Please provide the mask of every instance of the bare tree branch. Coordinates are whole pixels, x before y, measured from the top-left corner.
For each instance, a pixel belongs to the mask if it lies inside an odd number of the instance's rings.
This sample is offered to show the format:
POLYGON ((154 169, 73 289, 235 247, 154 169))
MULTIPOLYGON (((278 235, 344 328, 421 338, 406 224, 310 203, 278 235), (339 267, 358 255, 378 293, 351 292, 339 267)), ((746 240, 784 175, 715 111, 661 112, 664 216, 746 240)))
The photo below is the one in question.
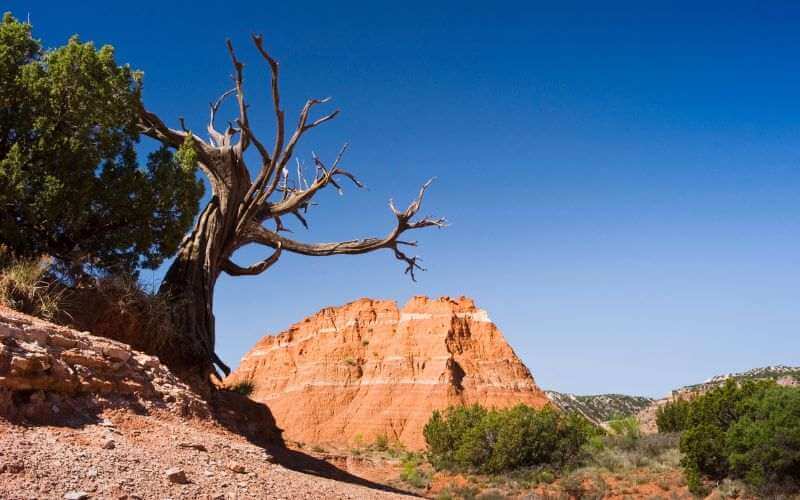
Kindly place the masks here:
POLYGON ((186 132, 167 127, 158 116, 142 107, 140 108, 139 131, 143 134, 155 139, 164 144, 176 148, 181 146, 188 135, 186 132))
MULTIPOLYGON (((179 130, 173 129, 165 125, 163 121, 155 114, 145 109, 143 105, 140 105, 138 126, 141 133, 150 137, 160 142, 165 145, 176 149, 180 148, 189 136, 193 138, 199 162, 199 167, 208 178, 214 186, 221 173, 216 167, 212 159, 214 150, 213 146, 209 146, 203 139, 192 133, 188 130, 179 130)), ((180 121, 182 128, 186 128, 182 117, 180 121)))
POLYGON ((433 226, 438 227, 444 227, 448 224, 445 219, 428 217, 415 221, 411 220, 419 209, 425 192, 430 185, 433 178, 422 186, 416 199, 410 203, 407 209, 403 211, 397 210, 391 201, 390 206, 397 219, 397 224, 391 232, 383 238, 366 238, 339 242, 321 243, 305 243, 286 238, 258 224, 254 224, 249 227, 247 233, 242 240, 242 244, 257 243, 299 254, 311 256, 325 256, 347 254, 362 254, 385 248, 392 249, 396 258, 403 261, 407 264, 405 271, 415 281, 415 270, 425 270, 419 264, 420 258, 416 256, 410 257, 400 249, 400 245, 416 246, 416 242, 403 241, 399 239, 400 235, 409 230, 433 226))
POLYGON ((228 137, 215 129, 215 116, 224 100, 230 95, 236 91, 235 87, 225 92, 214 102, 210 104, 210 117, 207 129, 214 145, 220 147, 225 145, 225 138, 228 137))
POLYGON ((282 154, 277 168, 283 168, 290 159, 293 154, 294 149, 299 140, 305 132, 321 124, 333 119, 339 114, 339 110, 335 110, 331 113, 320 118, 307 125, 309 114, 313 106, 329 102, 330 97, 322 99, 314 99, 308 100, 301 111, 296 130, 292 135, 287 145, 285 150, 282 154))
POLYGON ((306 209, 310 201, 317 192, 329 184, 334 185, 341 193, 341 187, 337 182, 335 176, 344 176, 360 188, 364 188, 364 184, 360 181, 351 173, 341 168, 339 164, 349 145, 345 144, 340 151, 329 170, 318 157, 314 154, 314 161, 317 168, 317 174, 313 182, 306 189, 295 189, 290 192, 279 202, 272 204, 267 204, 266 209, 261 214, 263 220, 270 215, 279 215, 296 212, 301 209, 306 209))
POLYGON ((257 275, 263 272, 277 262, 281 254, 282 249, 282 245, 278 243, 275 250, 271 256, 253 265, 246 267, 242 267, 236 264, 229 259, 226 259, 222 266, 223 271, 232 276, 257 275))
POLYGON ((237 147, 242 154, 249 145, 251 134, 247 112, 247 105, 244 98, 243 85, 243 64, 236 57, 232 42, 229 38, 226 42, 234 69, 234 79, 237 99, 239 110, 239 117, 237 121, 241 127, 242 133, 237 147))
POLYGON ((268 160, 264 157, 264 164, 254 185, 258 191, 262 186, 272 174, 277 179, 279 171, 277 164, 283 148, 285 128, 285 116, 280 103, 279 78, 279 66, 277 61, 264 49, 263 42, 263 35, 257 35, 253 34, 252 39, 257 49, 270 66, 271 76, 271 90, 276 121, 276 132, 275 143, 273 149, 273 157, 268 160))

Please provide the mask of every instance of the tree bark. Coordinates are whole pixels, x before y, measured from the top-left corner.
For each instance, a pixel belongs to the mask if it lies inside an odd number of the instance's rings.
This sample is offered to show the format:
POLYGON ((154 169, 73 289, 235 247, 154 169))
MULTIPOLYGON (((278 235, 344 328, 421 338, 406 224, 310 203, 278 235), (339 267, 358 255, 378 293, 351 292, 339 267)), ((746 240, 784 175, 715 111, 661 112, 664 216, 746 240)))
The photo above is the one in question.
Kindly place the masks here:
POLYGON ((203 211, 193 232, 185 238, 157 293, 167 300, 170 305, 174 337, 167 340, 161 354, 162 360, 170 366, 184 374, 205 378, 214 371, 213 364, 217 364, 226 376, 229 370, 214 353, 215 337, 215 322, 213 312, 213 297, 215 284, 220 272, 218 263, 221 250, 225 245, 224 219, 220 212, 219 203, 211 202, 203 211))

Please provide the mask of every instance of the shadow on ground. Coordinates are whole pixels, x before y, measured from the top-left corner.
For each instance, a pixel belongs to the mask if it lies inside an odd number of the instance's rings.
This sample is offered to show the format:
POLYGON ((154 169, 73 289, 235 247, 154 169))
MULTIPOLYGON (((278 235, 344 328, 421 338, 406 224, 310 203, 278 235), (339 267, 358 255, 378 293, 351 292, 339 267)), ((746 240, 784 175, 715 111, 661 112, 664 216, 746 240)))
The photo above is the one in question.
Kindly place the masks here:
POLYGON ((265 449, 273 458, 275 462, 288 469, 316 476, 384 491, 417 496, 413 493, 371 481, 354 475, 326 461, 287 447, 282 436, 282 432, 268 407, 236 392, 225 390, 218 390, 211 397, 211 405, 214 416, 220 424, 230 431, 243 436, 253 444, 265 449))
POLYGON ((10 390, 0 387, 0 417, 13 424, 25 426, 47 426, 66 427, 76 429, 82 428, 88 425, 97 425, 103 421, 101 415, 105 408, 114 407, 123 408, 135 414, 142 415, 148 414, 148 410, 137 400, 129 397, 109 395, 104 400, 104 404, 99 404, 95 394, 82 394, 70 395, 57 392, 33 389, 25 390, 10 390))

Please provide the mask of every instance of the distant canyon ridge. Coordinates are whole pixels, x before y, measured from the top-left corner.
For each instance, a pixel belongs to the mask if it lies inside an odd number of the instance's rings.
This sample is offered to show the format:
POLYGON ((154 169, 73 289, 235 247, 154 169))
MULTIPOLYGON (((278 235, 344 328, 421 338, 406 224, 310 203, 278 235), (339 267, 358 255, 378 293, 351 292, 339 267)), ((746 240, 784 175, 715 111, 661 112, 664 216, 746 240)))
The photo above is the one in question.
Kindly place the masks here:
POLYGON ((252 398, 268 406, 286 439, 303 443, 339 446, 366 444, 383 435, 412 449, 424 448, 423 428, 433 411, 455 405, 478 403, 487 407, 507 407, 522 403, 538 408, 552 403, 537 385, 529 370, 517 356, 484 310, 477 308, 473 300, 465 297, 432 299, 418 295, 401 308, 394 301, 361 299, 342 306, 325 308, 274 336, 265 336, 243 358, 238 368, 226 381, 227 385, 245 383, 253 385, 252 398))

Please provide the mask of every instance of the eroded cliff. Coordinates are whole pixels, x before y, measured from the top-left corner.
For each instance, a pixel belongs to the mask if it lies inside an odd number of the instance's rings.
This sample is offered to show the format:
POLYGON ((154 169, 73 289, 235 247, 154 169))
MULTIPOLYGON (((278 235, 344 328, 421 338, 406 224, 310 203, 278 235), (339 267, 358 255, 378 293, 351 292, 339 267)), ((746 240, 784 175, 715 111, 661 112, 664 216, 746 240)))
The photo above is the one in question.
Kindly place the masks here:
POLYGON ((242 360, 240 366, 227 380, 228 384, 248 382, 255 386, 251 398, 267 404, 287 439, 307 443, 351 445, 359 441, 368 443, 382 434, 411 448, 424 447, 422 429, 433 411, 450 405, 479 403, 485 406, 505 407, 520 403, 542 408, 549 400, 483 309, 478 309, 471 299, 413 297, 401 310, 394 301, 362 299, 337 308, 326 308, 277 335, 263 337, 242 360))

